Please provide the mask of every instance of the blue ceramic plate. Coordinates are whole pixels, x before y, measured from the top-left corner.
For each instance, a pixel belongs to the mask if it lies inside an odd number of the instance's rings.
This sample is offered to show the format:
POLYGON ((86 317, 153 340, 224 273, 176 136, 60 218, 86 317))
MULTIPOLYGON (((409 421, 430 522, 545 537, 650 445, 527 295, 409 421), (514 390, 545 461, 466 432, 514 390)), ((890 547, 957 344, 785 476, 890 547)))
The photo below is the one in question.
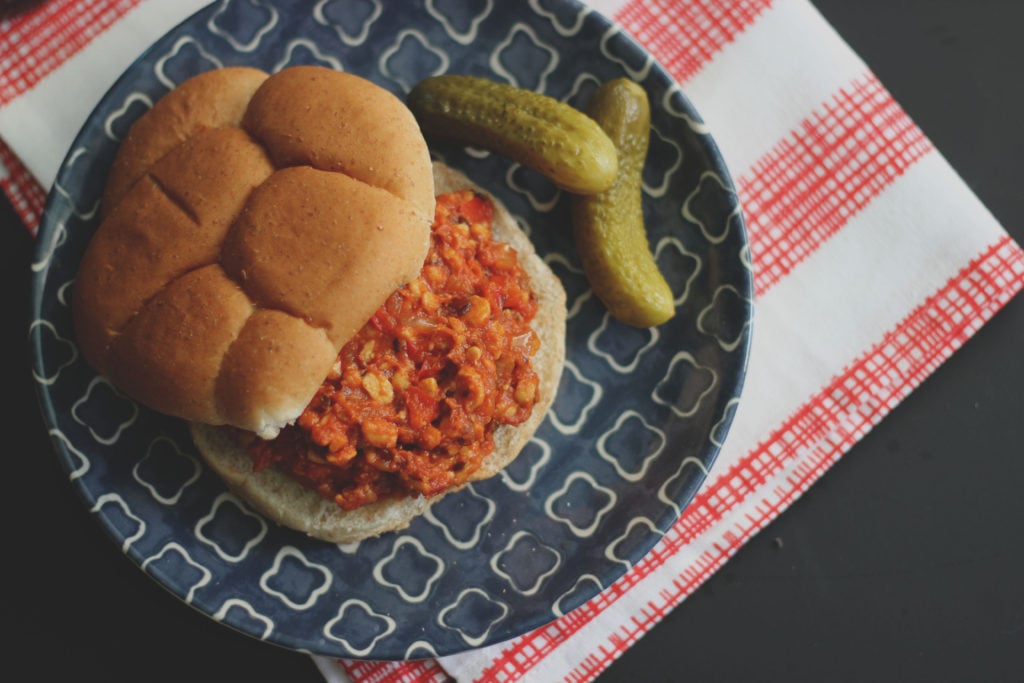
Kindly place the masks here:
POLYGON ((606 588, 647 553, 676 520, 707 476, 734 415, 747 360, 752 309, 752 281, 745 230, 729 176, 701 119, 671 79, 646 52, 601 16, 569 0, 520 2, 229 0, 204 8, 158 41, 111 87, 77 137, 51 192, 37 242, 31 334, 39 393, 59 457, 89 508, 134 563, 178 597, 227 626, 278 645, 328 656, 375 659, 413 658, 454 653, 514 637, 565 614, 606 588), (346 546, 321 543, 269 524, 236 499, 201 463, 181 422, 152 413, 128 400, 85 364, 74 344, 69 304, 77 263, 97 224, 96 209, 109 164, 127 127, 162 95, 192 74, 224 65, 252 65, 271 71, 310 62, 357 73, 402 96, 421 78, 449 71, 482 75, 551 95, 582 108, 599 82, 626 75, 644 85, 652 102, 653 133, 645 178, 645 206, 651 243, 678 299, 676 318, 654 330, 631 329, 610 318, 588 288, 571 242, 567 199, 543 178, 502 158, 475 150, 433 150, 499 196, 522 222, 568 292, 567 362, 554 408, 524 452, 503 474, 444 499, 406 531, 346 546))

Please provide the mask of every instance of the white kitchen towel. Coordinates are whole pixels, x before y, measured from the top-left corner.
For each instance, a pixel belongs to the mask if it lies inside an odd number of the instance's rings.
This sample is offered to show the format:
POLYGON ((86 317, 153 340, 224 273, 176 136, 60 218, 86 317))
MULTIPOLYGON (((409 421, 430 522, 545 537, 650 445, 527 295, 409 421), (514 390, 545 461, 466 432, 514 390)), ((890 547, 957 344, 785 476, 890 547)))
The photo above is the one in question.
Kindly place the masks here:
MULTIPOLYGON (((594 0, 590 3, 645 45, 680 84, 712 132, 733 175, 746 217, 755 272, 756 324, 745 389, 728 438, 707 481, 676 524, 651 553, 599 596, 553 623, 508 642, 436 660, 384 663, 316 660, 329 681, 391 681, 592 680, 792 502, 1024 286, 1024 255, 877 79, 806 0, 594 0)), ((92 107, 138 52, 203 3, 197 0, 123 0, 119 2, 52 1, 0 24, 0 183, 31 230, 37 225, 46 192, 74 135, 92 107)))

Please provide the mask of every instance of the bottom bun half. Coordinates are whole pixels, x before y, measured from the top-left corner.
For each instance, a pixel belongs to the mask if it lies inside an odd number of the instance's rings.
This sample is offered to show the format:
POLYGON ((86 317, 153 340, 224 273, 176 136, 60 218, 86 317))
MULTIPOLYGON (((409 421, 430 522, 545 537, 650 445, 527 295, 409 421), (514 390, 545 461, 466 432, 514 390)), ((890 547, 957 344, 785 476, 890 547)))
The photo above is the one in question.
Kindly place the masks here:
MULTIPOLYGON (((245 448, 232 437, 229 430, 192 422, 190 429, 195 444, 204 460, 226 483, 232 492, 270 520, 318 539, 335 543, 349 543, 407 527, 413 519, 423 513, 444 494, 427 499, 421 496, 381 501, 347 512, 335 503, 302 486, 285 474, 270 468, 254 474, 251 460, 245 448)), ((566 295, 560 281, 537 254, 532 243, 503 205, 495 199, 494 237, 511 245, 528 273, 538 301, 538 311, 532 325, 541 342, 532 362, 539 379, 539 399, 530 417, 519 426, 500 426, 494 434, 496 446, 469 480, 476 481, 494 476, 514 460, 544 419, 558 389, 565 353, 566 295)), ((434 163, 435 190, 437 194, 468 188, 482 190, 462 174, 440 163, 434 163)))

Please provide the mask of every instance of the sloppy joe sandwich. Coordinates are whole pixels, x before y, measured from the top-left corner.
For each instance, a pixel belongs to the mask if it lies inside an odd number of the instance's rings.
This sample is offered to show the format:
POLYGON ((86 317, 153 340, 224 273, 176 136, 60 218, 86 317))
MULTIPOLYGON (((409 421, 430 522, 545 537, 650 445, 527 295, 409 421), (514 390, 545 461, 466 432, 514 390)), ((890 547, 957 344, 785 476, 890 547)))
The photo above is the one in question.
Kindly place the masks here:
POLYGON ((74 285, 73 308, 76 335, 85 360, 129 396, 150 408, 188 421, 199 452, 234 492, 272 520, 324 540, 344 543, 404 527, 439 497, 472 481, 495 475, 517 455, 543 419, 556 391, 564 360, 565 292, 504 207, 465 177, 432 161, 415 119, 398 97, 360 77, 319 67, 292 67, 270 76, 256 69, 231 67, 196 75, 167 94, 133 125, 111 168, 103 199, 100 226, 87 247, 74 285))

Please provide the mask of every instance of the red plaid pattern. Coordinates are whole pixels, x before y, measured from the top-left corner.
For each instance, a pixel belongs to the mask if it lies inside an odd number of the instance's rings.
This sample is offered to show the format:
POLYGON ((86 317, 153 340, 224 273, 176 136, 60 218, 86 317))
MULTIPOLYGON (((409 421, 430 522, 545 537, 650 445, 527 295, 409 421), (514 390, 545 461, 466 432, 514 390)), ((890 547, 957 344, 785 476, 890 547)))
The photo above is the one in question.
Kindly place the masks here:
POLYGON ((405 662, 345 661, 346 672, 356 681, 363 683, 445 683, 451 679, 443 668, 433 660, 418 660, 405 662))
POLYGON ((50 0, 27 12, 0 22, 0 55, 4 55, 0 75, 0 108, 30 88, 80 50, 141 1, 139 0, 108 0, 85 2, 74 0, 50 0))
POLYGON ((774 3, 770 0, 657 0, 644 2, 632 2, 616 14, 615 20, 653 54, 670 74, 681 84, 689 80, 718 52, 751 24, 774 3))
POLYGON ((46 200, 46 193, 42 187, 31 175, 10 148, 0 140, 0 166, 7 174, 0 174, 0 187, 7 196, 16 212, 32 234, 36 233, 46 200))
POLYGON ((756 265, 756 294, 762 295, 843 226, 913 164, 933 149, 930 142, 885 89, 873 74, 868 73, 840 91, 817 113, 800 123, 796 130, 750 169, 737 178, 738 192, 743 202, 750 236, 751 251, 756 265))

